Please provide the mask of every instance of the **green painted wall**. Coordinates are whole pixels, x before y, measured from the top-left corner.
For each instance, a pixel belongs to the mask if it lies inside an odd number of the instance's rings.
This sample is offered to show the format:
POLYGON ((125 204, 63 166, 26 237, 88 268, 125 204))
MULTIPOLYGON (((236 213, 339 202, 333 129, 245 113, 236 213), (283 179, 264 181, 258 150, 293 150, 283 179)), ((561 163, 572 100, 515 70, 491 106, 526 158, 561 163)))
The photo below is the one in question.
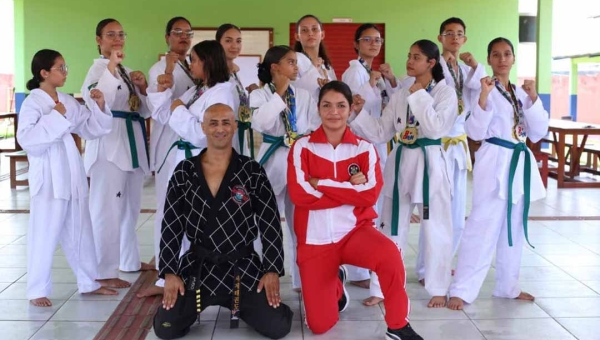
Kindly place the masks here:
POLYGON ((537 26, 538 38, 537 37, 538 42, 536 46, 537 50, 537 73, 536 78, 537 92, 541 94, 551 94, 552 79, 552 24, 553 0, 538 0, 537 26))
POLYGON ((113 17, 120 21, 128 35, 126 46, 126 66, 146 72, 156 60, 157 54, 164 51, 164 26, 172 16, 185 15, 196 27, 215 27, 225 22, 231 22, 243 27, 274 27, 275 44, 288 44, 289 24, 305 14, 310 13, 317 15, 325 22, 331 22, 332 17, 351 17, 356 22, 378 22, 386 24, 386 61, 390 62, 398 75, 404 74, 404 63, 406 54, 411 43, 419 39, 426 38, 436 41, 440 23, 450 16, 459 16, 466 22, 469 41, 463 50, 472 52, 484 64, 487 42, 498 36, 509 38, 517 45, 518 35, 518 0, 433 0, 418 2, 402 0, 380 0, 375 2, 352 0, 303 1, 279 0, 246 0, 177 2, 160 0, 105 0, 101 1, 79 0, 15 0, 16 33, 19 38, 16 47, 16 81, 17 91, 23 91, 25 82, 29 77, 29 63, 34 53, 41 48, 50 48, 58 50, 64 55, 70 70, 69 79, 63 90, 67 92, 78 92, 93 58, 97 57, 94 32, 97 22, 106 17, 113 17))
POLYGON ((14 38, 15 48, 14 50, 15 54, 15 73, 14 80, 16 92, 23 91, 25 88, 26 81, 23 75, 31 76, 30 64, 33 54, 25 55, 25 42, 24 17, 25 9, 24 0, 14 0, 14 10, 15 40, 14 38))

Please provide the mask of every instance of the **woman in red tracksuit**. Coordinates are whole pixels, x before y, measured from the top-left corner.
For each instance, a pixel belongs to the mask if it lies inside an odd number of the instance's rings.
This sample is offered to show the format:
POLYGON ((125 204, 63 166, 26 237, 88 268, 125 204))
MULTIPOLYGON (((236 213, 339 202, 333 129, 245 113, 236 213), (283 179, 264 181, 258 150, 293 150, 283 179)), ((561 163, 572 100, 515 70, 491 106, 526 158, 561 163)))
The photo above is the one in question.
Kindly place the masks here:
POLYGON ((423 340, 408 324, 409 300, 405 290, 405 272, 400 253, 396 245, 372 226, 377 216, 374 207, 383 184, 378 156, 372 144, 355 136, 347 125, 353 94, 347 85, 338 81, 333 81, 322 87, 319 96, 319 113, 323 124, 314 132, 297 140, 293 145, 289 154, 287 178, 290 197, 295 205, 294 216, 295 232, 297 236, 297 259, 302 283, 307 325, 316 334, 324 333, 334 326, 339 318, 338 313, 346 309, 349 300, 345 287, 345 270, 340 264, 345 263, 373 270, 379 275, 385 301, 387 329, 386 340, 423 340))

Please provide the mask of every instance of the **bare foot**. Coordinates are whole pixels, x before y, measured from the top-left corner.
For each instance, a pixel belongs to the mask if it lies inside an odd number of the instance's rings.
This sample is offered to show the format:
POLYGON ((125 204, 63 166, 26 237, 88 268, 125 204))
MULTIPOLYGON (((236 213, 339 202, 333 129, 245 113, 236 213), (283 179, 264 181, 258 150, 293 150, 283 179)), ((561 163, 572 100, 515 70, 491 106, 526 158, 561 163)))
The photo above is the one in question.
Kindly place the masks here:
POLYGON ((425 279, 421 279, 420 281, 419 279, 419 283, 423 286, 425 286, 425 279))
POLYGON ((104 287, 102 287, 94 291, 85 293, 84 294, 104 295, 118 295, 118 292, 115 290, 104 287))
POLYGON ((428 304, 429 309, 430 308, 442 308, 446 306, 447 299, 446 296, 433 296, 428 304))
POLYGON ((372 296, 362 301, 363 305, 368 306, 372 306, 376 305, 384 300, 385 299, 374 296, 372 296))
POLYGON ((452 310, 462 310, 464 305, 464 301, 461 298, 457 297, 451 297, 448 302, 447 307, 452 310))
POLYGON ((521 292, 518 297, 517 297, 514 299, 530 301, 534 301, 535 297, 530 294, 525 292, 521 292))
POLYGON ((45 297, 41 297, 43 298, 39 298, 31 300, 30 301, 31 304, 38 307, 48 307, 52 306, 52 302, 47 298, 45 297))
POLYGON ((163 295, 164 291, 164 289, 165 288, 154 285, 151 286, 146 288, 136 295, 139 298, 150 297, 152 296, 163 295))
POLYGON ((119 289, 123 288, 127 288, 131 286, 131 283, 120 279, 118 278, 114 278, 110 279, 107 279, 95 280, 100 283, 102 287, 119 289))
POLYGON ((156 270, 156 266, 152 264, 141 262, 141 266, 140 271, 152 271, 156 270))
POLYGON ((365 279, 367 280, 355 281, 349 281, 349 283, 353 285, 361 288, 368 289, 370 288, 370 279, 365 279))
POLYGON ((301 293, 302 291, 302 289, 300 288, 293 288, 293 291, 297 293, 301 293))

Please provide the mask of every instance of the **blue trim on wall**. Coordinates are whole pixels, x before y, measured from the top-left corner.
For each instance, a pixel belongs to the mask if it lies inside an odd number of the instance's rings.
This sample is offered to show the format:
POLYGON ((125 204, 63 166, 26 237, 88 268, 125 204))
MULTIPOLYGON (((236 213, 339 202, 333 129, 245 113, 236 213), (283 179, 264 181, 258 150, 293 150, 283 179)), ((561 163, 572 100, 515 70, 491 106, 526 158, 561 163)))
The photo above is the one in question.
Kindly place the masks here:
POLYGON ((572 118, 573 121, 577 121, 577 94, 571 94, 570 97, 570 114, 572 118))
POLYGON ((23 102, 27 95, 27 93, 21 92, 16 92, 15 95, 15 109, 17 113, 20 112, 20 109, 23 102))
POLYGON ((539 98, 542 102, 544 109, 548 112, 552 111, 551 110, 550 106, 551 102, 551 95, 549 94, 538 94, 539 98))
MULTIPOLYGON (((548 113, 550 119, 550 105, 551 95, 549 94, 538 94, 539 98, 542 102, 544 108, 548 113)), ((548 143, 543 141, 541 147, 544 149, 548 148, 548 143)))

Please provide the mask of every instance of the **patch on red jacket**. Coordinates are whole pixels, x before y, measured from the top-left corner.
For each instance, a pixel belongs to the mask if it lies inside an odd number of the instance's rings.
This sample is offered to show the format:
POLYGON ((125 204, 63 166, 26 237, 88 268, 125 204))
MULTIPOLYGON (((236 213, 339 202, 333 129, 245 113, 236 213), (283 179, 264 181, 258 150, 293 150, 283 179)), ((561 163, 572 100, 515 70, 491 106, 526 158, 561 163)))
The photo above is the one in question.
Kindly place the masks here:
POLYGON ((358 164, 354 163, 353 163, 348 166, 348 173, 351 177, 352 176, 360 172, 360 168, 358 164))

